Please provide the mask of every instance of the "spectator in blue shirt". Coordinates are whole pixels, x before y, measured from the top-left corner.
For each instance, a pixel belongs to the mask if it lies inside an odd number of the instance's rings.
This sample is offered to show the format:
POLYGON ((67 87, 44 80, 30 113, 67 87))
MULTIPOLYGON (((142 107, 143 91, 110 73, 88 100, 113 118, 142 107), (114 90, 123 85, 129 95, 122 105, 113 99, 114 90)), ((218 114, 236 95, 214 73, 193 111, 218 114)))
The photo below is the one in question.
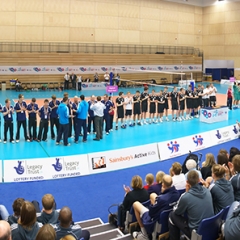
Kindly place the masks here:
POLYGON ((55 95, 52 95, 52 101, 49 102, 49 107, 51 108, 50 121, 51 137, 52 140, 55 140, 55 137, 54 126, 56 127, 56 131, 58 134, 59 126, 59 120, 57 112, 58 107, 60 103, 59 99, 58 101, 55 95))
POLYGON ((88 104, 85 100, 85 96, 81 94, 80 99, 81 100, 76 113, 77 113, 77 127, 75 137, 75 143, 77 143, 79 138, 79 134, 81 127, 83 130, 83 142, 86 142, 87 140, 87 124, 88 108, 88 104))
POLYGON ((49 101, 50 100, 46 99, 44 101, 44 106, 40 108, 39 112, 40 122, 38 137, 38 138, 39 143, 42 139, 42 141, 47 141, 47 137, 49 121, 50 117, 51 109, 49 106, 49 101), (42 133, 43 131, 43 135, 42 133))
POLYGON ((37 119, 36 115, 37 115, 39 109, 37 104, 36 103, 36 98, 32 98, 32 100, 31 102, 27 107, 28 112, 29 120, 28 126, 29 132, 30 141, 34 140, 37 141, 37 129, 36 131, 37 123, 37 119), (33 133, 32 131, 33 128, 33 133))
POLYGON ((14 143, 13 134, 13 113, 14 111, 13 106, 9 105, 11 104, 10 99, 6 99, 5 101, 5 105, 2 110, 3 114, 4 122, 4 143, 8 142, 7 141, 7 133, 9 130, 10 136, 10 142, 14 143))
POLYGON ((30 141, 28 136, 27 134, 26 119, 26 115, 27 105, 25 101, 22 100, 24 100, 24 96, 21 94, 19 94, 18 98, 18 102, 15 104, 14 109, 16 112, 17 124, 16 141, 18 144, 20 135, 20 129, 22 125, 23 127, 25 140, 29 142, 30 141))
POLYGON ((95 103, 96 103, 95 97, 96 96, 92 95, 90 100, 88 102, 89 107, 88 108, 88 134, 92 133, 91 132, 92 127, 93 125, 93 133, 95 134, 96 132, 94 122, 94 111, 90 109, 91 105, 95 103))
POLYGON ((66 92, 65 92, 63 97, 67 97, 68 99, 67 105, 69 112, 69 124, 68 137, 72 137, 72 116, 73 118, 72 111, 72 103, 70 99, 69 98, 69 94, 66 92))
POLYGON ((57 136, 56 145, 59 145, 61 139, 63 134, 64 145, 66 146, 70 146, 70 143, 68 143, 68 139, 69 123, 69 110, 67 106, 69 99, 68 101, 68 97, 64 97, 62 101, 57 110, 57 114, 59 115, 59 131, 57 136))

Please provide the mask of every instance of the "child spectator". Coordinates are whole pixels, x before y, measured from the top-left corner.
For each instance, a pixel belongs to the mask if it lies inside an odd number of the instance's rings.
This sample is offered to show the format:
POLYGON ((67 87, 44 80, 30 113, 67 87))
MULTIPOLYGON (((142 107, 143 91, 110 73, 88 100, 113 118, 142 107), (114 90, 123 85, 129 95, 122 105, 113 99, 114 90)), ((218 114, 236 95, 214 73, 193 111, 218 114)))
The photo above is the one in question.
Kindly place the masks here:
POLYGON ((206 158, 204 164, 204 165, 201 169, 202 178, 205 180, 207 177, 211 177, 212 176, 212 172, 211 170, 213 165, 216 164, 215 159, 213 154, 209 153, 207 155, 206 153, 206 158))
POLYGON ((233 97, 232 86, 230 86, 228 87, 227 96, 227 105, 230 110, 232 110, 232 103, 233 97))
POLYGON ((149 187, 154 184, 154 175, 150 173, 146 175, 145 179, 146 185, 145 184, 144 189, 149 190, 149 187))
POLYGON ((54 229, 50 224, 47 224, 43 226, 39 231, 37 235, 35 240, 55 240, 56 238, 56 233, 54 229))
POLYGON ((16 224, 17 223, 20 216, 20 211, 25 200, 22 198, 17 198, 13 203, 12 207, 13 209, 13 214, 8 217, 8 220, 7 220, 10 225, 14 224, 14 223, 16 224))
POLYGON ((155 193, 155 194, 159 195, 161 193, 162 187, 162 181, 165 174, 163 171, 159 171, 158 173, 157 171, 156 178, 156 183, 150 186, 148 190, 149 194, 155 193))
POLYGON ((174 162, 176 163, 173 163, 171 168, 170 169, 170 174, 172 177, 172 181, 173 181, 172 185, 178 190, 182 190, 186 188, 186 181, 185 176, 182 172, 182 167, 180 163, 178 162, 174 162))

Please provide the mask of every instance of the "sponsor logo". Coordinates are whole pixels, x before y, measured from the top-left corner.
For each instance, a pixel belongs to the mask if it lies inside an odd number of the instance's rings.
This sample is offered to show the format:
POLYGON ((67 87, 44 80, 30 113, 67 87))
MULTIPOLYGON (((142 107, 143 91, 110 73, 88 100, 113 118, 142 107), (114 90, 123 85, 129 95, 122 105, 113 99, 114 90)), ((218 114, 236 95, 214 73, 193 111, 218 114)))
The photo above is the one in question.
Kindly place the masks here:
POLYGON ((12 68, 12 67, 8 69, 12 72, 16 72, 18 70, 16 68, 12 68))
POLYGON ((101 70, 105 72, 108 71, 108 68, 104 67, 101 67, 101 70))
POLYGON ((64 70, 64 68, 60 67, 59 67, 56 69, 60 72, 63 72, 64 70))
POLYGON ((171 150, 171 153, 175 153, 179 151, 179 150, 180 145, 176 142, 178 141, 171 141, 171 142, 167 144, 169 150, 171 150))
POLYGON ((62 169, 62 164, 60 162, 60 158, 56 158, 56 163, 51 165, 54 167, 55 171, 60 172, 62 169))
POLYGON ((174 67, 175 70, 179 70, 179 67, 175 66, 174 67))
POLYGON ((146 70, 146 68, 144 67, 140 67, 140 70, 146 70))
POLYGON ((22 161, 18 161, 18 166, 13 168, 15 169, 17 174, 22 175, 23 174, 25 170, 23 166, 22 165, 22 161))
POLYGON ((40 72, 41 70, 41 68, 36 67, 32 68, 35 70, 33 71, 40 72))
POLYGON ((162 70, 164 69, 160 66, 159 65, 158 70, 162 71, 160 70, 162 70))
POLYGON ((81 70, 79 71, 85 72, 87 69, 83 67, 78 68, 81 70))
POLYGON ((218 139, 221 139, 222 137, 219 130, 218 129, 216 134, 215 134, 218 139))
POLYGON ((206 111, 208 110, 202 110, 202 114, 205 118, 209 119, 207 118, 211 118, 212 115, 211 112, 206 111))
POLYGON ((238 130, 236 126, 237 125, 234 125, 233 130, 234 133, 237 134, 238 134, 239 131, 238 130))
POLYGON ((193 70, 193 67, 191 66, 188 67, 190 68, 188 69, 193 70))
POLYGON ((200 134, 199 136, 195 135, 197 136, 193 137, 193 141, 196 145, 197 146, 202 146, 203 144, 203 139, 200 134))
POLYGON ((122 71, 127 71, 127 68, 125 67, 121 67, 122 71))

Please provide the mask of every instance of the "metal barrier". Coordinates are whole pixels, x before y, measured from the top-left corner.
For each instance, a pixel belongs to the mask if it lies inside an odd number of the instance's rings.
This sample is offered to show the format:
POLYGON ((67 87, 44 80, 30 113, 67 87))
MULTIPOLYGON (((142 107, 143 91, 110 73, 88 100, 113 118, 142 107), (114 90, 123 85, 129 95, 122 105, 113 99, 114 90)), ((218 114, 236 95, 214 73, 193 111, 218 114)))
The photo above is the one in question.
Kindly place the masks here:
POLYGON ((116 54, 153 54, 157 53, 162 54, 175 54, 193 55, 201 57, 203 56, 203 52, 198 48, 183 46, 173 46, 153 45, 149 45, 117 44, 111 44, 89 43, 68 43, 46 42, 0 42, 0 52, 28 52, 35 53, 33 52, 60 53, 96 53, 107 54, 111 53, 116 54))

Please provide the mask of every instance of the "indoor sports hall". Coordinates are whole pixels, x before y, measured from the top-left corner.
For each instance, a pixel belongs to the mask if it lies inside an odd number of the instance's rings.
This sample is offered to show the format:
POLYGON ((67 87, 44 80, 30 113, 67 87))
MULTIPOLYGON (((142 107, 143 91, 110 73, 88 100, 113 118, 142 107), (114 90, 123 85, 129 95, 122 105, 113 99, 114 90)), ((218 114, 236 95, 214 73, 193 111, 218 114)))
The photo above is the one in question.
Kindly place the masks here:
MULTIPOLYGON (((1 192, 0 205, 4 205, 11 215, 14 200, 21 197, 28 201, 38 201, 42 210, 42 197, 48 193, 53 195, 59 212, 65 205, 72 210, 73 221, 90 233, 90 239, 100 240, 121 239, 144 239, 135 237, 126 229, 122 231, 109 222, 109 207, 114 204, 113 212, 117 212, 117 206, 121 204, 126 194, 123 186, 131 186, 132 176, 139 175, 142 179, 143 185, 147 185, 145 178, 148 173, 155 175, 162 170, 166 175, 170 175, 170 169, 175 161, 185 166, 185 160, 192 153, 198 155, 197 168, 202 168, 208 153, 213 154, 216 161, 220 149, 226 149, 229 154, 232 147, 239 148, 240 125, 238 123, 240 112, 240 106, 238 101, 240 66, 239 40, 240 35, 239 22, 240 1, 236 0, 55 0, 0 0, 0 27, 2 34, 0 42, 0 107, 4 108, 6 99, 10 99, 10 105, 14 108, 19 102, 20 94, 28 106, 34 97, 40 109, 47 98, 51 102, 53 94, 61 102, 64 98, 64 94, 68 92, 68 101, 72 104, 77 96, 80 105, 80 96, 84 95, 86 101, 91 102, 91 96, 104 98, 105 93, 112 98, 114 114, 112 131, 106 132, 103 123, 103 138, 99 141, 95 141, 96 136, 91 130, 85 142, 80 134, 79 141, 75 142, 75 129, 72 125, 67 147, 62 143, 56 144, 57 132, 54 127, 56 138, 51 138, 50 121, 48 121, 47 141, 26 141, 22 127, 19 141, 16 141, 17 111, 13 110, 13 142, 9 141, 9 131, 5 141, 4 137, 5 113, 0 111, 0 186, 1 192), (118 107, 116 102, 122 92, 124 100, 129 95, 132 99, 138 90, 141 94, 147 89, 149 98, 155 93, 156 97, 167 88, 168 97, 165 101, 169 102, 168 121, 164 110, 162 120, 157 121, 157 109, 152 120, 149 114, 150 100, 147 100, 148 108, 146 120, 141 115, 141 121, 125 120, 125 127, 120 121, 117 126, 116 119, 118 107), (181 90, 187 96, 187 90, 194 92, 194 88, 201 88, 200 97, 209 86, 214 90, 216 105, 209 101, 208 106, 203 106, 205 101, 188 113, 187 103, 184 109, 183 117, 193 116, 188 120, 178 118, 179 106, 177 111, 176 120, 172 115, 172 92, 177 91, 179 100, 181 90), (232 95, 232 106, 229 105, 229 90, 232 95), (75 80, 70 79, 75 75, 75 80)), ((162 232, 155 229, 146 239, 172 239, 159 237, 159 235, 170 236, 166 220, 162 232)), ((37 114, 36 124, 38 133, 41 120, 37 114)), ((28 135, 29 114, 26 110, 26 122, 28 135)), ((209 240, 203 227, 202 240, 209 240)), ((216 227, 217 235, 221 233, 220 225, 216 227)))

